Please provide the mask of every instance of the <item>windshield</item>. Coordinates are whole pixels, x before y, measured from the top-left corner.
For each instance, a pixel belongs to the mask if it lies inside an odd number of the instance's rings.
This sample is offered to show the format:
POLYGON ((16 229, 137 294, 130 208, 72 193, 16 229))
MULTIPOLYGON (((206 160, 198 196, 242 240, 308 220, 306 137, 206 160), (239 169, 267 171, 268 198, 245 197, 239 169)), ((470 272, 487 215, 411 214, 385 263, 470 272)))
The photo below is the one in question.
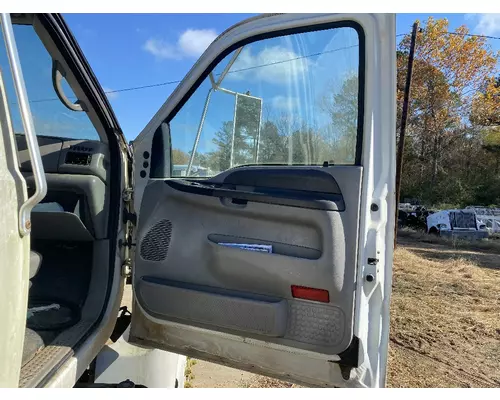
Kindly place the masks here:
MULTIPOLYGON (((52 70, 53 60, 35 31, 32 25, 14 25, 13 29, 18 51, 34 123, 37 135, 61 137, 75 139, 100 140, 99 135, 85 112, 71 110, 64 105, 58 97, 53 86, 52 77, 52 70)), ((25 134, 20 114, 4 40, 0 44, 0 68, 6 89, 14 132, 18 134, 25 134)), ((62 79, 62 86, 65 96, 73 102, 77 100, 66 79, 62 79)))

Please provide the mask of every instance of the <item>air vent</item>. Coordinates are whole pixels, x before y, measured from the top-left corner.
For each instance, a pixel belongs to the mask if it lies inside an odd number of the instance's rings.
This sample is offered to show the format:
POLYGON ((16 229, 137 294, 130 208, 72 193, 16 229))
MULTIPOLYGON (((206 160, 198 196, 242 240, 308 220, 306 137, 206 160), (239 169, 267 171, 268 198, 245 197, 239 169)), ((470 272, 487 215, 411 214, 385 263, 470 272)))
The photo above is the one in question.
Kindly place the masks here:
POLYGON ((154 261, 156 262, 165 260, 168 250, 172 233, 172 223, 168 220, 161 220, 151 227, 142 240, 140 247, 140 252, 141 258, 147 261, 154 261))
POLYGON ((84 146, 82 145, 73 145, 75 146, 70 146, 70 150, 72 150, 78 152, 93 152, 93 148, 84 146))
POLYGON ((66 156, 65 161, 66 164, 75 165, 79 165, 86 166, 90 165, 91 159, 92 159, 92 155, 78 152, 74 152, 70 151, 72 152, 67 152, 66 156))

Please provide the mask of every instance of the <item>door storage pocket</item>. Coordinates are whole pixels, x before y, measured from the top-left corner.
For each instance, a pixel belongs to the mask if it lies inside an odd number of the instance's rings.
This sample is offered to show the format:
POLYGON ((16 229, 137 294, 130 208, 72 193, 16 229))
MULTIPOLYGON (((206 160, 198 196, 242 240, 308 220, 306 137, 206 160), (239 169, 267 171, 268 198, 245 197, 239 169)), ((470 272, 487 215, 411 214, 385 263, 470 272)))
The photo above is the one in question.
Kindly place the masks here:
POLYGON ((244 292, 238 292, 198 285, 194 285, 158 279, 153 277, 143 277, 139 282, 139 303, 152 315, 161 318, 199 323, 239 331, 274 337, 284 336, 287 323, 287 300, 267 297, 244 292))
POLYGON ((209 234, 208 237, 209 242, 229 248, 244 250, 258 251, 264 253, 286 256, 309 260, 318 260, 321 256, 321 251, 317 249, 272 241, 258 239, 216 234, 209 234), (256 248, 251 249, 251 246, 255 246, 256 248))

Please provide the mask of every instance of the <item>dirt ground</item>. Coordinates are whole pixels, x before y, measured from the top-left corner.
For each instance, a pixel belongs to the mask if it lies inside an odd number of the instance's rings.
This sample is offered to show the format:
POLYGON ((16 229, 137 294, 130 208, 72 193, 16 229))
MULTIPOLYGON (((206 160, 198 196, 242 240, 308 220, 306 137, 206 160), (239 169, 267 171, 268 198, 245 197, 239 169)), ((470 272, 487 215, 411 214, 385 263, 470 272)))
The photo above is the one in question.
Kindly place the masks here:
MULTIPOLYGON (((500 253, 478 249, 472 250, 425 242, 404 237, 399 240, 399 244, 395 254, 394 267, 389 358, 387 381, 388 387, 500 387, 500 292, 498 288, 500 283, 500 253)), ((296 387, 289 383, 197 360, 190 367, 189 387, 296 387)))

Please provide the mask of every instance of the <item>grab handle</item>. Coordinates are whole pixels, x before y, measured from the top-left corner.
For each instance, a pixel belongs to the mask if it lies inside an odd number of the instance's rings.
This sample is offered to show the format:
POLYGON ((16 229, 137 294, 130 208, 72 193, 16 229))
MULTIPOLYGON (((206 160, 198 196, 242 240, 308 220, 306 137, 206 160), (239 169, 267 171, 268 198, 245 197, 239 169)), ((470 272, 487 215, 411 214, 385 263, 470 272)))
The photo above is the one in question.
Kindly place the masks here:
POLYGON ((83 107, 78 100, 74 103, 66 97, 64 93, 64 89, 62 87, 62 82, 66 75, 60 63, 53 59, 52 74, 52 80, 54 89, 60 101, 69 109, 73 111, 83 111, 83 107))
POLYGON ((22 236, 29 234, 31 230, 31 211, 45 196, 47 192, 47 184, 31 112, 24 80, 13 31, 11 19, 9 13, 1 13, 2 30, 13 77, 13 81, 19 104, 21 117, 32 167, 33 176, 35 184, 35 193, 25 201, 20 208, 19 215, 19 229, 22 236))

